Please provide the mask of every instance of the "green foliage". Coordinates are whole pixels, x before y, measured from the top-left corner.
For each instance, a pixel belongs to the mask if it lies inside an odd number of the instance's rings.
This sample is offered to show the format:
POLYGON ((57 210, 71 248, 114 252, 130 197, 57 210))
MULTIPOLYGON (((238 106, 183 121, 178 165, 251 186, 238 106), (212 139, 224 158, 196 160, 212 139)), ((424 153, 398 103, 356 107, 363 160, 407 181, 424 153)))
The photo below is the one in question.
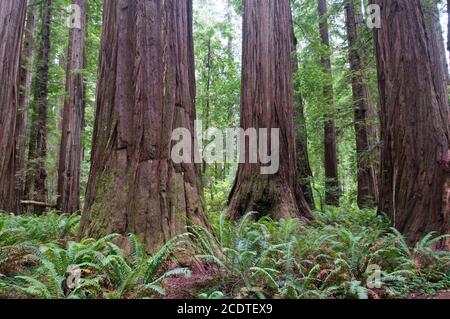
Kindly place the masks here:
MULTIPOLYGON (((100 239, 78 239, 80 217, 76 215, 61 215, 53 211, 40 217, 31 215, 19 216, 0 214, 0 298, 146 298, 163 297, 168 293, 166 283, 173 277, 185 279, 195 271, 180 265, 175 257, 178 250, 188 249, 202 266, 213 271, 206 286, 193 288, 192 295, 202 299, 233 298, 395 298, 408 296, 412 292, 432 293, 450 288, 450 253, 434 250, 435 244, 442 239, 430 234, 411 248, 400 233, 391 227, 387 220, 372 210, 360 210, 351 205, 356 196, 356 164, 354 115, 342 1, 330 1, 329 14, 334 95, 334 114, 338 133, 339 167, 344 207, 331 208, 318 205, 320 210, 310 226, 295 220, 276 222, 266 219, 255 221, 251 212, 236 224, 225 219, 225 212, 237 165, 213 165, 204 167, 206 209, 209 213, 213 232, 193 226, 189 230, 192 234, 183 234, 166 243, 158 252, 148 255, 146 246, 138 236, 130 235, 126 238, 113 234, 100 239), (371 265, 379 266, 379 288, 367 284, 374 275, 371 265), (125 249, 120 243, 127 242, 125 249)), ((239 126, 239 109, 241 84, 240 65, 240 31, 242 8, 242 0, 229 0, 218 3, 211 0, 194 0, 194 32, 197 94, 196 105, 198 117, 203 121, 204 128, 215 127, 222 129, 239 126), (217 12, 217 6, 223 6, 223 12, 217 12)), ((330 81, 321 64, 320 57, 327 49, 319 42, 317 0, 292 0, 294 29, 298 42, 299 67, 295 79, 296 97, 303 97, 310 161, 314 176, 311 180, 319 205, 324 192, 323 147, 323 125, 328 116, 324 108, 323 89, 330 81)), ((49 71, 49 130, 47 168, 49 189, 54 190, 60 136, 58 125, 65 96, 65 64, 69 30, 65 24, 67 0, 54 0, 49 71)), ((82 172, 82 194, 86 186, 89 171, 102 17, 103 0, 89 0, 86 48, 86 66, 83 71, 86 88, 86 105, 85 128, 83 135, 84 153, 82 172)), ((377 96, 372 31, 362 27, 358 46, 375 102, 377 96)), ((56 195, 50 191, 49 201, 54 201, 56 195)))
POLYGON ((121 236, 113 234, 97 240, 84 238, 81 242, 72 241, 78 230, 79 216, 59 216, 54 212, 41 217, 0 215, 0 297, 25 297, 49 299, 54 298, 127 298, 160 297, 165 293, 162 284, 167 277, 190 276, 190 270, 183 268, 168 269, 167 262, 171 258, 173 252, 182 242, 180 236, 170 241, 158 252, 151 256, 146 253, 145 246, 137 236, 131 235, 127 238, 131 248, 126 254, 117 244, 117 239, 121 236), (77 283, 72 287, 68 284, 72 281, 77 283), (79 271, 80 277, 76 278, 76 271, 79 271))
POLYGON ((433 245, 443 238, 434 238, 431 234, 418 243, 414 249, 409 249, 402 235, 390 227, 387 221, 370 210, 362 211, 348 207, 339 209, 333 209, 317 214, 317 220, 311 225, 306 226, 295 220, 291 221, 276 222, 266 219, 254 222, 251 213, 246 215, 240 222, 236 224, 225 221, 223 217, 215 221, 215 231, 223 252, 215 254, 210 243, 213 239, 206 232, 196 231, 198 246, 205 252, 197 258, 216 264, 227 271, 219 286, 197 295, 201 298, 213 298, 214 296, 262 298, 382 298, 403 297, 414 291, 424 291, 429 293, 447 287, 450 279, 450 253, 432 250, 433 245), (368 284, 373 274, 369 271, 372 264, 380 267, 380 288, 370 288, 368 284))
POLYGON ((189 277, 192 270, 178 266, 173 256, 183 249, 197 252, 196 259, 202 264, 216 269, 210 284, 191 292, 200 299, 232 298, 392 298, 408 296, 412 292, 422 292, 431 294, 437 291, 447 289, 450 283, 450 253, 433 249, 445 236, 439 237, 430 234, 410 249, 401 233, 390 227, 386 219, 371 210, 360 210, 350 207, 330 209, 317 213, 317 219, 310 225, 305 225, 297 220, 275 222, 268 219, 253 221, 254 213, 249 213, 238 223, 227 221, 224 214, 214 214, 212 219, 214 235, 203 229, 195 226, 190 227, 191 234, 183 234, 172 239, 153 255, 147 255, 145 244, 135 235, 128 236, 125 250, 118 246, 120 236, 113 234, 97 240, 89 239, 74 241, 79 225, 78 215, 67 216, 50 213, 41 217, 0 215, 0 296, 10 298, 144 298, 165 297, 165 282, 172 277, 189 277), (379 287, 372 288, 368 284, 374 273, 371 268, 375 264, 379 269, 379 287), (75 281, 74 269, 79 271, 79 281, 75 281), (76 286, 70 287, 70 282, 76 282, 76 286))

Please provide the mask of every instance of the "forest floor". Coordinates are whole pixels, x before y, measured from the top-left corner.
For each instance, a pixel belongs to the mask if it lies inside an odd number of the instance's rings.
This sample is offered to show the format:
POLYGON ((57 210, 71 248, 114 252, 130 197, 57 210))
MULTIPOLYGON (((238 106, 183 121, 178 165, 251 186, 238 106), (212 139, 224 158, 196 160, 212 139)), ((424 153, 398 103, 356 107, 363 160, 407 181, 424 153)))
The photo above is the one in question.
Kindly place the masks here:
POLYGON ((307 226, 296 220, 277 222, 265 219, 255 222, 250 213, 237 223, 227 221, 221 213, 210 213, 214 237, 202 228, 190 227, 189 233, 181 235, 169 242, 156 253, 149 256, 141 239, 133 235, 128 236, 132 248, 125 251, 118 246, 119 235, 110 235, 100 239, 84 239, 76 242, 80 218, 79 214, 67 216, 52 212, 41 216, 0 214, 0 298, 51 298, 128 299, 141 298, 248 299, 262 298, 293 299, 394 299, 398 298, 421 299, 450 299, 450 252, 433 250, 434 245, 441 240, 431 234, 410 248, 401 234, 391 227, 387 219, 372 210, 361 210, 350 207, 328 208, 323 212, 316 212, 316 220, 307 226), (183 264, 176 257, 187 248, 194 253, 191 264, 183 264))

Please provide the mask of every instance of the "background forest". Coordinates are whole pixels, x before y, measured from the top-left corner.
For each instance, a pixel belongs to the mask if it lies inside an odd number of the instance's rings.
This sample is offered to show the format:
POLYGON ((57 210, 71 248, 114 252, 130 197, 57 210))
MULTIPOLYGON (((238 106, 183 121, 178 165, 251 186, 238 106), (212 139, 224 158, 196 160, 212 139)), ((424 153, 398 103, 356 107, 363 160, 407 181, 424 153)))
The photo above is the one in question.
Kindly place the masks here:
MULTIPOLYGON (((203 163, 197 168, 183 167, 184 213, 188 221, 165 216, 164 208, 153 214, 163 216, 149 221, 152 207, 164 207, 165 200, 153 205, 153 196, 144 197, 149 207, 139 207, 141 193, 121 206, 116 202, 130 193, 128 170, 119 184, 118 178, 92 172, 106 167, 117 173, 122 166, 120 154, 103 161, 108 151, 108 135, 118 139, 117 149, 127 148, 132 128, 110 128, 117 112, 112 106, 136 93, 136 104, 149 98, 138 84, 127 92, 130 77, 162 82, 153 86, 155 90, 171 88, 171 77, 149 79, 150 75, 139 72, 140 63, 157 74, 158 66, 149 61, 164 59, 166 54, 141 47, 142 43, 156 41, 137 4, 135 29, 126 30, 127 17, 114 13, 114 4, 107 0, 29 0, 22 10, 26 17, 21 38, 17 118, 14 133, 7 133, 8 111, 2 111, 0 144, 3 154, 7 154, 3 141, 14 140, 14 169, 3 170, 4 155, 0 164, 3 188, 0 192, 0 298, 279 298, 384 298, 449 297, 450 280, 449 225, 448 211, 437 221, 429 217, 439 201, 448 194, 448 171, 414 170, 418 163, 406 160, 418 153, 424 158, 440 151, 425 147, 432 144, 448 149, 448 98, 441 132, 420 135, 428 130, 409 117, 404 122, 416 127, 419 135, 403 140, 404 148, 392 141, 400 158, 393 169, 412 173, 389 189, 380 177, 383 159, 383 120, 390 100, 389 84, 380 99, 380 78, 391 79, 405 70, 395 67, 396 52, 416 52, 413 44, 402 40, 398 51, 383 50, 376 47, 374 31, 366 26, 368 0, 282 0, 292 11, 292 34, 274 36, 274 44, 293 48, 285 51, 292 59, 292 98, 293 142, 297 189, 301 194, 296 215, 279 219, 274 211, 263 211, 266 204, 243 204, 245 181, 251 179, 238 164, 203 163), (71 3, 83 7, 82 28, 73 28, 71 3), (442 185, 416 191, 424 173, 428 174, 429 186, 443 180, 442 185), (408 209, 389 207, 388 192, 408 209), (7 204, 8 175, 15 194, 13 204, 7 204), (423 196, 432 198, 408 211, 410 203, 423 196), (187 178, 196 169, 200 170, 200 183, 187 178), (377 56, 392 73, 377 70, 377 56), (113 73, 109 68, 113 59, 122 59, 113 73), (123 217, 122 211, 139 211, 123 217), (135 33, 135 43, 126 39, 135 33), (126 89, 117 94, 119 83, 126 89), (417 139, 416 147, 405 147, 417 139)), ((245 62, 258 59, 245 51, 244 4, 239 0, 193 0, 192 34, 195 69, 181 72, 187 82, 195 75, 195 85, 175 90, 195 90, 195 103, 177 118, 178 123, 189 128, 191 108, 206 129, 212 127, 223 129, 242 126, 245 62)), ((400 30, 395 36, 436 44, 429 46, 431 78, 423 73, 418 76, 428 83, 441 80, 433 94, 427 95, 431 84, 398 79, 398 94, 420 92, 397 100, 408 105, 417 100, 438 110, 444 98, 438 88, 447 90, 448 68, 444 40, 447 36, 447 2, 413 0, 423 13, 422 17, 439 31, 420 39, 400 30)), ((186 42, 168 45, 181 52, 190 45, 189 23, 179 26, 186 42)), ((8 39, 8 24, 1 20, 0 35, 8 39)), ((181 0, 177 12, 189 11, 189 1, 181 0)), ((6 66, 8 49, 4 40, 0 53, 6 66)), ((0 19, 9 8, 0 0, 0 19)), ((436 113, 416 112, 425 121, 436 113)), ((402 17, 389 27, 403 28, 402 17)), ((274 84, 270 91, 282 93, 283 87, 274 84)), ((280 52, 276 58, 278 64, 287 63, 280 52)), ((274 5, 276 13, 282 15, 284 6, 274 5)), ((276 28, 289 31, 289 25, 280 23, 276 28)), ((168 56, 168 66, 180 61, 168 56)), ((138 156, 145 156, 153 151, 145 149, 138 156)), ((173 7, 154 9, 164 13, 173 7)), ((162 172, 155 183, 163 183, 162 172)), ((289 14, 278 21, 289 21, 289 14)), ((417 76, 421 68, 410 71, 417 76)), ((141 170, 150 173, 151 165, 141 170)), ((165 121, 158 132, 166 130, 165 121)), ((2 71, 2 82, 8 80, 2 71)))

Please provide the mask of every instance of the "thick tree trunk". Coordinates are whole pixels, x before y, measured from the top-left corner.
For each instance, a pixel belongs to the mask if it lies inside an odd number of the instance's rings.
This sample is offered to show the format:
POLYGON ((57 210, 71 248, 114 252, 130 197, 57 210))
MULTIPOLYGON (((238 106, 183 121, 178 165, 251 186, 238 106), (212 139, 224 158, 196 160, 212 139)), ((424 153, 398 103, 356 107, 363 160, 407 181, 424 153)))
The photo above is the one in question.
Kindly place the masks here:
POLYGON ((150 251, 154 251, 173 236, 186 231, 186 226, 192 224, 208 227, 209 223, 204 212, 200 168, 190 163, 175 164, 171 159, 171 149, 175 142, 170 140, 173 129, 184 128, 191 131, 194 142, 195 98, 195 78, 192 27, 192 0, 117 0, 104 2, 104 15, 96 114, 91 168, 84 211, 81 223, 81 235, 98 237, 111 233, 137 233, 144 238, 150 251))
MULTIPOLYGON (((33 92, 34 97, 33 104, 33 114, 30 135, 28 164, 30 165, 27 174, 25 189, 25 194, 31 199, 41 202, 46 202, 47 198, 47 189, 46 184, 47 174, 46 170, 47 144, 48 90, 48 80, 49 64, 51 21, 52 18, 51 11, 52 0, 43 0, 41 18, 42 16, 42 23, 40 33, 40 44, 38 52, 37 72, 34 85, 33 92)), ((38 214, 42 213, 45 209, 41 206, 36 206, 34 212, 38 214)))
POLYGON ((300 85, 298 75, 298 56, 296 51, 297 49, 297 39, 293 35, 293 55, 294 87, 294 129, 296 133, 296 156, 298 172, 298 180, 306 201, 311 209, 315 210, 315 205, 312 186, 311 185, 313 176, 309 161, 308 144, 308 136, 306 124, 306 119, 304 113, 304 107, 303 98, 300 92, 296 91, 300 85))
POLYGON ((23 208, 19 201, 24 198, 24 190, 26 173, 25 172, 26 164, 25 160, 26 150, 26 138, 29 119, 29 110, 34 57, 36 20, 38 16, 38 6, 34 5, 30 7, 32 0, 28 0, 28 8, 24 39, 23 40, 21 58, 21 65, 19 73, 20 84, 19 101, 19 108, 16 119, 16 129, 15 136, 16 142, 15 166, 16 188, 17 200, 18 202, 16 211, 19 212, 23 211, 23 208))
POLYGON ((414 243, 426 234, 432 231, 443 233, 450 233, 449 205, 450 183, 449 117, 447 88, 445 84, 445 74, 440 52, 438 37, 435 33, 437 29, 433 21, 427 23, 419 0, 375 0, 374 3, 381 6, 382 28, 375 31, 381 108, 382 144, 380 202, 379 209, 390 216, 396 228, 405 234, 410 243, 414 243))
POLYGON ((322 55, 322 63, 328 79, 323 92, 326 111, 325 110, 326 120, 324 125, 325 165, 325 176, 326 180, 325 184, 325 203, 328 205, 338 206, 340 201, 340 190, 338 174, 338 168, 336 132, 333 107, 334 103, 333 98, 333 90, 332 79, 331 62, 330 45, 328 25, 327 0, 318 0, 319 26, 322 44, 329 50, 322 55))
POLYGON ((16 117, 18 112, 20 84, 19 83, 19 77, 21 46, 26 14, 26 0, 1 0, 0 5, 0 77, 1 81, 0 86, 0 174, 2 182, 0 184, 0 210, 13 212, 17 210, 18 197, 16 193, 15 172, 15 147, 16 117))
POLYGON ((355 110, 355 116, 354 114, 357 158, 357 162, 358 192, 357 201, 360 208, 366 208, 375 207, 378 200, 377 169, 373 160, 374 145, 372 141, 376 140, 376 136, 369 136, 374 133, 370 130, 371 122, 370 114, 373 107, 371 97, 370 89, 364 77, 364 71, 360 55, 357 48, 358 42, 358 34, 355 16, 355 5, 354 0, 346 0, 346 20, 349 49, 350 69, 352 73, 352 84, 353 102, 355 110))
POLYGON ((73 0, 72 3, 81 7, 81 28, 77 29, 73 28, 70 30, 67 68, 66 75, 66 98, 64 102, 62 121, 62 136, 59 154, 58 183, 58 197, 57 206, 59 210, 65 213, 77 212, 80 208, 80 187, 81 167, 83 155, 82 130, 84 121, 85 95, 83 76, 80 72, 85 67, 85 53, 86 19, 87 7, 86 0, 73 0))
MULTIPOLYGON (((244 0, 243 43, 243 63, 241 109, 241 126, 244 130, 266 128, 270 131, 275 128, 280 128, 279 150, 280 154, 280 166, 277 174, 261 175, 261 165, 260 157, 256 163, 250 163, 248 156, 249 145, 245 142, 246 158, 245 163, 240 164, 234 186, 230 195, 228 216, 232 219, 238 219, 248 212, 253 211, 259 213, 258 217, 269 216, 274 219, 306 217, 312 218, 310 209, 305 200, 297 178, 296 152, 293 116, 293 66, 291 54, 292 50, 292 22, 290 0, 244 0)), ((269 151, 271 146, 268 141, 268 147, 269 151)), ((260 143, 257 148, 262 148, 260 143)))

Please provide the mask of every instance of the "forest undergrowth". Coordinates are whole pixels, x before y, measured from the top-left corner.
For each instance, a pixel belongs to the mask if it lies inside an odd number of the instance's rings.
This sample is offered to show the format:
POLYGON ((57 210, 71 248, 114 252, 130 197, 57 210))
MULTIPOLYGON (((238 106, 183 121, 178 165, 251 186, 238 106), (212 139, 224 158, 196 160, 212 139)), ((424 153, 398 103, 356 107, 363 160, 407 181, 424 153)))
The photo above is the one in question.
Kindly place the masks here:
POLYGON ((255 214, 249 213, 238 223, 227 221, 223 212, 210 214, 214 236, 197 226, 170 241, 155 254, 147 254, 142 239, 129 234, 127 247, 120 247, 120 235, 112 235, 99 239, 77 239, 80 215, 61 215, 56 212, 49 212, 42 216, 29 215, 17 216, 6 214, 0 214, 0 298, 89 298, 93 299, 136 298, 194 298, 203 299, 226 298, 333 298, 337 299, 346 298, 404 298, 416 293, 431 295, 450 288, 450 253, 433 249, 440 239, 430 234, 412 248, 408 247, 404 237, 391 226, 385 217, 377 215, 374 210, 359 210, 349 206, 338 208, 328 208, 316 213, 316 220, 306 227, 298 220, 275 222, 264 218, 254 223, 255 214), (181 262, 178 256, 187 249, 196 253, 191 263, 181 262))

